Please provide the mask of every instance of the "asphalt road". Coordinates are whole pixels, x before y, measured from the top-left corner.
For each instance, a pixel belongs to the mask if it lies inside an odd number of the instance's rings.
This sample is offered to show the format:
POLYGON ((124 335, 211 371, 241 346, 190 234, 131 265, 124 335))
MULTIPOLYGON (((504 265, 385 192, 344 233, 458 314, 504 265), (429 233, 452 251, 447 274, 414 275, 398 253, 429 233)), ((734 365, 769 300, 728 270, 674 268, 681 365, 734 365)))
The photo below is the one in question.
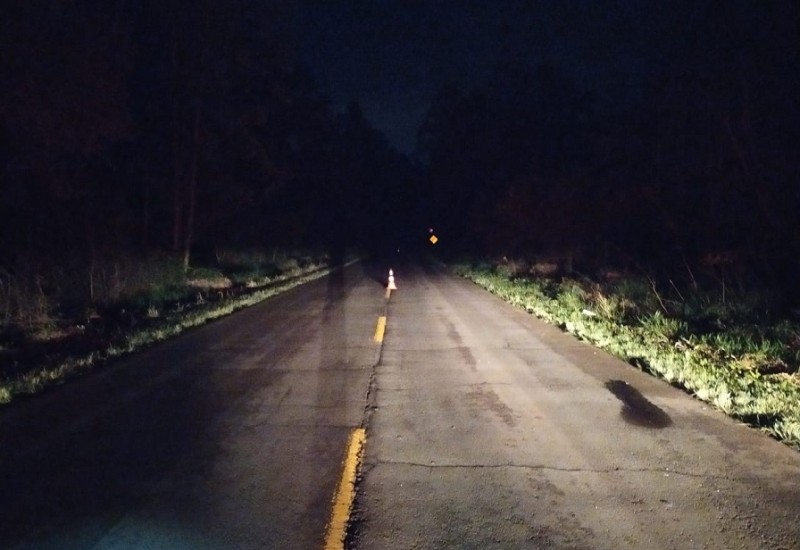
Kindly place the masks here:
POLYGON ((362 481, 359 486, 356 548, 378 550, 419 548, 742 549, 800 548, 800 454, 756 431, 740 425, 689 396, 504 303, 470 283, 431 269, 396 269, 398 289, 391 298, 384 347, 374 381, 362 481))
POLYGON ((367 435, 350 547, 359 549, 456 548, 800 548, 800 454, 737 423, 688 396, 507 305, 468 282, 428 268, 394 265, 398 286, 387 305, 381 280, 385 268, 357 264, 77 380, 47 393, 0 410, 0 548, 149 549, 321 548, 351 430, 364 425, 367 435), (388 314, 383 345, 375 343, 376 319, 388 314))
POLYGON ((380 348, 373 340, 376 319, 385 309, 383 286, 356 265, 198 329, 45 394, 0 409, 0 548, 105 549, 207 549, 321 548, 350 431, 363 421, 367 387, 380 348))

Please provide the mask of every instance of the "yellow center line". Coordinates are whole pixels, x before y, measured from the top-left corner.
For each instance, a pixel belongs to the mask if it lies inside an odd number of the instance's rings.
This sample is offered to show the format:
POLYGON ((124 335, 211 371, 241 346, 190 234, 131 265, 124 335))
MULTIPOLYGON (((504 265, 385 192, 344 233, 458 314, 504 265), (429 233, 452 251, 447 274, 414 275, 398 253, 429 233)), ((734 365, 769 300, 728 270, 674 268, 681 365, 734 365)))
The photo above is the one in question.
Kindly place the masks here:
POLYGON ((382 343, 383 341, 386 325, 387 320, 386 316, 379 316, 374 336, 374 341, 377 343, 382 343))
POLYGON ((334 496, 332 512, 325 539, 324 550, 344 550, 346 530, 350 517, 355 496, 355 482, 361 459, 361 455, 366 436, 364 428, 355 428, 349 438, 347 454, 344 461, 342 476, 334 496))
MULTIPOLYGON (((327 529, 324 546, 324 550, 344 550, 346 532, 355 496, 355 484, 366 434, 365 428, 356 428, 350 433, 347 452, 344 462, 342 474, 334 496, 331 517, 327 529)), ((387 316, 379 316, 374 335, 374 342, 383 343, 387 320, 387 316)))

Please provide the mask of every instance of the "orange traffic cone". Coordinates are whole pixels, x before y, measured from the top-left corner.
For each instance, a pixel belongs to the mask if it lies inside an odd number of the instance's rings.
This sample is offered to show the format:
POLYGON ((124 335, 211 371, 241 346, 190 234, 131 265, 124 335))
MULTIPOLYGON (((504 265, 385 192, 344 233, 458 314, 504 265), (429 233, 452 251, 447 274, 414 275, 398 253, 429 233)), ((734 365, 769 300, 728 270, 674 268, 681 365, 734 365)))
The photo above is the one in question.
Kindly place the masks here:
POLYGON ((393 271, 391 268, 389 271, 387 290, 397 290, 397 285, 396 287, 393 271))

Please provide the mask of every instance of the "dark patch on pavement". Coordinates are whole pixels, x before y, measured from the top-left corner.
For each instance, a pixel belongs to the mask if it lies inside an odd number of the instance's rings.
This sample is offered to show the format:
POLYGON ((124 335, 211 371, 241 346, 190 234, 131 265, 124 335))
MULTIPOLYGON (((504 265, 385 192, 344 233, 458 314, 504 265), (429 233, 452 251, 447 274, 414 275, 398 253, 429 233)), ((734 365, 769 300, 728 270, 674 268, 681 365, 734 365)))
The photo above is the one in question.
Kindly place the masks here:
POLYGON ((459 352, 464 360, 474 373, 477 371, 477 361, 469 348, 463 345, 463 339, 453 324, 448 321, 444 321, 448 329, 448 336, 457 346, 459 352))
POLYGON ((637 390, 624 381, 620 380, 610 380, 605 383, 605 387, 623 403, 621 414, 623 420, 630 424, 648 428, 660 429, 670 426, 672 422, 671 418, 661 409, 650 402, 637 390))
POLYGON ((514 427, 517 423, 513 410, 501 400, 495 392, 485 384, 475 385, 473 390, 468 393, 468 397, 477 405, 492 412, 509 427, 514 427))
POLYGON ((448 337, 458 346, 463 346, 463 340, 454 325, 454 324, 446 320, 444 322, 448 329, 448 337))
POLYGON ((477 372, 477 361, 471 352, 467 347, 462 346, 458 348, 458 350, 464 360, 473 372, 477 372))

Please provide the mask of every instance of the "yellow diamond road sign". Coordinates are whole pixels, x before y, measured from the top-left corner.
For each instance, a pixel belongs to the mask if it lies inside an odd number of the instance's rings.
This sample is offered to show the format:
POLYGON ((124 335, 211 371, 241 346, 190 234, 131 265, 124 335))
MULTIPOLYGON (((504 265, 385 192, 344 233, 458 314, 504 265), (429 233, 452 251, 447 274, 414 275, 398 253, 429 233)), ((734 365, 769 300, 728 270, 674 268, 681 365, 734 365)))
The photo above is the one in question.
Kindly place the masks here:
POLYGON ((429 239, 432 244, 436 244, 438 242, 438 238, 434 235, 431 235, 431 236, 429 239))

